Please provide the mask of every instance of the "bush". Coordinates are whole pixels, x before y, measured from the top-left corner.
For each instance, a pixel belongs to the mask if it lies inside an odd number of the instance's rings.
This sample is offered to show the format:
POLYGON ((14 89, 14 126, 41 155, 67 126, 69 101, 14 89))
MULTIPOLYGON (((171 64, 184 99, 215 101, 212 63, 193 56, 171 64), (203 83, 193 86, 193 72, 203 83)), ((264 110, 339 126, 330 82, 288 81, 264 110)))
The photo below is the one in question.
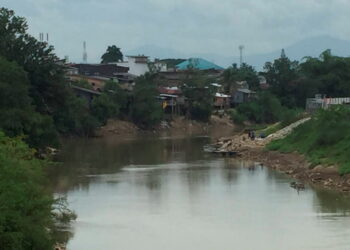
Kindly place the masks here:
POLYGON ((94 99, 92 103, 91 109, 92 113, 102 124, 106 124, 107 119, 114 117, 116 117, 119 113, 119 107, 112 99, 112 97, 107 94, 103 93, 102 95, 94 99))
POLYGON ((246 103, 239 105, 237 109, 237 113, 239 119, 246 117, 250 121, 258 123, 271 123, 276 122, 280 120, 284 109, 278 99, 274 96, 268 92, 264 92, 259 94, 256 100, 246 103))
POLYGON ((289 125, 294 122, 295 122, 300 119, 300 117, 301 111, 296 109, 292 109, 284 108, 282 113, 281 116, 281 126, 284 127, 288 126, 289 125))
POLYGON ((211 103, 205 102, 207 103, 203 103, 198 101, 194 101, 190 110, 190 113, 191 119, 205 122, 209 121, 212 111, 212 107, 211 103))
POLYGON ((163 110, 160 103, 158 102, 156 98, 159 94, 154 83, 153 78, 154 76, 150 74, 145 75, 140 77, 136 80, 136 85, 134 89, 133 94, 134 100, 132 106, 132 118, 135 124, 141 127, 146 128, 150 128, 160 123, 163 117, 163 110))
POLYGON ((232 112, 230 114, 231 119, 236 123, 239 124, 243 124, 247 119, 246 115, 241 113, 239 113, 236 111, 232 112))
POLYGON ((53 225, 53 219, 51 215, 52 210, 52 206, 54 202, 51 196, 45 190, 44 184, 43 169, 45 162, 34 158, 34 152, 24 143, 18 139, 10 139, 0 132, 0 224, 0 243, 1 249, 11 249, 22 250, 31 249, 46 250, 53 249, 53 240, 49 230, 53 225))

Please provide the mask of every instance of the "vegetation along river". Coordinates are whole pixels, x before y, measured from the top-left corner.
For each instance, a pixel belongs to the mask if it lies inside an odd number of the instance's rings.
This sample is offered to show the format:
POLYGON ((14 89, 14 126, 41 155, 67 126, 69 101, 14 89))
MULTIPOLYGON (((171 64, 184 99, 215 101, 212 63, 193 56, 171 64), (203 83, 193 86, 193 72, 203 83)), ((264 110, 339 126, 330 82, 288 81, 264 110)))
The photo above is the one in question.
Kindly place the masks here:
POLYGON ((212 140, 207 137, 190 137, 182 139, 143 136, 143 137, 120 141, 110 138, 67 140, 59 158, 64 164, 57 165, 50 176, 57 196, 66 195, 70 207, 79 216, 72 226, 72 235, 68 243, 68 249, 102 250, 163 250, 264 249, 268 250, 293 249, 334 249, 345 250, 350 249, 350 200, 347 196, 334 192, 307 187, 304 191, 298 192, 290 187, 291 179, 285 175, 261 166, 247 168, 253 164, 232 158, 220 158, 203 152, 202 147, 212 140))

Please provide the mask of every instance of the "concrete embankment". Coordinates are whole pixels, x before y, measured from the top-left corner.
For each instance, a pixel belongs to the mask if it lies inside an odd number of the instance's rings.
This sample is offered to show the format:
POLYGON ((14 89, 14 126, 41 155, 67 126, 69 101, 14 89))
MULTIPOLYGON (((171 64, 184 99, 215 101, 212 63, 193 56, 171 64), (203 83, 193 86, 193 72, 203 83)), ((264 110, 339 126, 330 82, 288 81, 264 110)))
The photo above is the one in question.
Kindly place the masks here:
POLYGON ((274 140, 283 138, 293 131, 292 130, 310 119, 311 118, 305 118, 284 128, 269 136, 263 139, 259 138, 252 140, 245 134, 238 135, 219 139, 213 146, 216 150, 216 152, 236 152, 241 158, 249 161, 261 163, 268 167, 285 173, 303 182, 318 186, 350 193, 350 175, 341 176, 338 171, 338 166, 320 166, 312 167, 305 157, 297 153, 283 153, 265 150, 265 147, 268 143, 274 140))

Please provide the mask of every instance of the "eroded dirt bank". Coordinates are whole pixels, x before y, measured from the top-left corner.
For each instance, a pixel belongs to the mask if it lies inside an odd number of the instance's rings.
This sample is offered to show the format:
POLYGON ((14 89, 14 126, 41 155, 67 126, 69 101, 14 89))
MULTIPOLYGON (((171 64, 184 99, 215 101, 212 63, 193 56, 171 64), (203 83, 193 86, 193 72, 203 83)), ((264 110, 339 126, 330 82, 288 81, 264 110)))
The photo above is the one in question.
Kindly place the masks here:
POLYGON ((239 152, 239 157, 246 160, 262 163, 265 166, 287 174, 300 181, 311 185, 320 186, 328 189, 332 189, 344 192, 350 193, 350 175, 340 176, 336 166, 317 166, 311 169, 310 164, 303 156, 297 153, 288 153, 286 154, 273 151, 268 151, 261 147, 254 148, 250 147, 248 148, 241 148, 239 152))
POLYGON ((305 157, 297 153, 283 153, 265 150, 265 146, 272 141, 278 139, 283 138, 289 134, 295 128, 309 120, 309 118, 304 118, 272 134, 265 138, 260 138, 250 139, 248 134, 239 134, 229 137, 218 139, 216 143, 212 145, 215 153, 224 154, 236 154, 246 160, 261 163, 270 168, 283 172, 304 183, 315 185, 350 193, 350 174, 342 176, 339 174, 337 166, 312 166, 305 158, 305 157))
POLYGON ((140 133, 167 133, 175 135, 187 135, 191 134, 198 135, 209 134, 215 138, 222 137, 225 133, 223 133, 226 129, 227 133, 225 134, 231 134, 235 127, 229 118, 225 116, 221 117, 216 116, 212 115, 210 122, 200 122, 186 119, 185 117, 176 117, 170 121, 164 121, 158 126, 152 129, 147 130, 143 130, 139 128, 131 122, 118 120, 109 120, 106 125, 100 128, 96 133, 97 136, 126 135, 134 135, 140 133), (215 136, 215 131, 218 132, 215 136))

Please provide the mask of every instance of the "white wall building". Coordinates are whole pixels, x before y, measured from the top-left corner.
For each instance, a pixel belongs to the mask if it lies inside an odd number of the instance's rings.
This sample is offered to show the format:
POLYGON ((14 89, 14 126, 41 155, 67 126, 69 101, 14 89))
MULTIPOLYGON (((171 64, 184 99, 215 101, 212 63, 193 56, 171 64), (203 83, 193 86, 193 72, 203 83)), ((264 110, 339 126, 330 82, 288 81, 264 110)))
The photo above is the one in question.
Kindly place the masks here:
POLYGON ((149 68, 148 65, 149 60, 147 56, 125 56, 127 57, 127 61, 125 62, 118 62, 117 65, 120 66, 129 67, 129 73, 133 75, 139 76, 149 72, 149 68))

